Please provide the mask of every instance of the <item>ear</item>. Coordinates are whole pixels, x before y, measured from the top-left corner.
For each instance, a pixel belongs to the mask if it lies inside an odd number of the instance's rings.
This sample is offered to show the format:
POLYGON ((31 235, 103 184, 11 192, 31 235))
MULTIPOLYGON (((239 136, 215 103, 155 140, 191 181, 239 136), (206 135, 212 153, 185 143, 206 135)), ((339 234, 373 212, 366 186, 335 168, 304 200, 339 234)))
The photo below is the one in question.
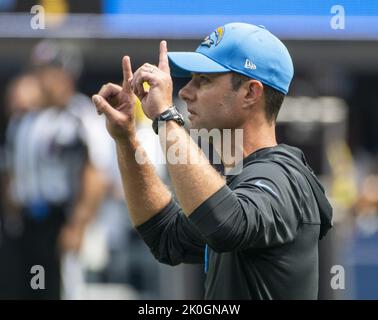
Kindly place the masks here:
POLYGON ((243 98, 245 107, 249 107, 257 104, 261 102, 264 97, 264 89, 263 85, 260 81, 252 79, 247 81, 243 84, 244 89, 243 92, 244 96, 243 98))

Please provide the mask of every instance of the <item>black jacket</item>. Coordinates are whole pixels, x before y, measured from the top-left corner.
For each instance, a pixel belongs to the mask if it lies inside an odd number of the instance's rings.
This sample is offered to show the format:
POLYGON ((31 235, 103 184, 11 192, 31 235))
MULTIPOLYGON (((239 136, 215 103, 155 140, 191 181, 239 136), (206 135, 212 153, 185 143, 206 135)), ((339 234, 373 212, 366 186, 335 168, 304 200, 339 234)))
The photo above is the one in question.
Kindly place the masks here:
POLYGON ((243 170, 239 175, 227 177, 227 184, 203 203, 187 218, 174 199, 159 213, 137 228, 154 255, 159 261, 171 265, 182 263, 203 263, 205 258, 208 270, 205 283, 205 299, 316 299, 318 294, 318 242, 326 233, 331 226, 332 210, 324 194, 324 190, 308 166, 302 152, 296 148, 281 144, 275 147, 261 149, 243 159, 243 170))

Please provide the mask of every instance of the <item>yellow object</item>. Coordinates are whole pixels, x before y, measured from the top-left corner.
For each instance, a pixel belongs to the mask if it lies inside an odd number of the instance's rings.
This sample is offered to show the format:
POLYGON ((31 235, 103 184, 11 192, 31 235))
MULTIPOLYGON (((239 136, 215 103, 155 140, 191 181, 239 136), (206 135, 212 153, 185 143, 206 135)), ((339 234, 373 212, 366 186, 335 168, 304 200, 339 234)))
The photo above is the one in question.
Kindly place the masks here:
POLYGON ((56 27, 63 23, 67 17, 69 9, 69 5, 67 0, 41 0, 40 3, 44 9, 46 14, 46 20, 48 25, 56 27))
POLYGON ((143 87, 146 93, 147 92, 148 92, 150 88, 150 86, 147 82, 143 82, 143 87))
POLYGON ((69 9, 67 0, 41 0, 40 3, 44 8, 46 13, 49 14, 67 14, 69 9))
POLYGON ((332 172, 332 184, 331 189, 332 199, 340 205, 346 208, 350 208, 356 201, 358 194, 355 178, 354 165, 353 157, 350 149, 345 141, 334 141, 327 145, 326 153, 332 172))
MULTIPOLYGON (((145 122, 152 121, 146 117, 143 111, 141 102, 138 97, 136 99, 134 111, 135 113, 135 117, 137 124, 140 124, 145 122)), ((144 90, 147 92, 148 92, 150 87, 148 83, 144 81, 143 86, 144 90)))

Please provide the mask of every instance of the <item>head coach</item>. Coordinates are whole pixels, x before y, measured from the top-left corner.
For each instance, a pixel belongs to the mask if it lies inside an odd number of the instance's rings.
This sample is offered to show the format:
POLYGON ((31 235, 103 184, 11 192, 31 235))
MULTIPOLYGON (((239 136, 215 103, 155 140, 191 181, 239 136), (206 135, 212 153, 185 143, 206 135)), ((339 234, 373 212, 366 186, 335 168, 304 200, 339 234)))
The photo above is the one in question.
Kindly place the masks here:
POLYGON ((299 149, 283 144, 277 144, 275 133, 276 118, 293 76, 293 64, 289 53, 283 43, 263 27, 242 23, 230 23, 218 28, 201 43, 195 52, 167 52, 167 42, 161 41, 158 67, 147 62, 133 74, 128 55, 123 58, 123 86, 108 83, 93 97, 98 113, 106 115, 108 131, 116 143, 120 170, 122 175, 125 196, 132 222, 156 258, 163 263, 174 265, 181 263, 205 263, 205 299, 316 299, 318 294, 319 268, 318 243, 331 226, 332 210, 321 185, 306 162, 304 155, 299 149), (224 177, 210 163, 183 127, 183 118, 173 105, 171 72, 173 76, 192 77, 178 94, 187 103, 191 128, 243 130, 243 157, 241 174, 224 177), (157 175, 151 162, 140 163, 135 156, 140 147, 135 131, 133 108, 137 96, 141 101, 144 112, 153 122, 153 126, 166 150, 175 143, 194 161, 176 164, 167 161, 168 170, 177 199, 173 198, 170 192, 157 175), (150 85, 148 91, 143 85, 144 81, 150 85), (166 134, 161 134, 161 123, 166 134))

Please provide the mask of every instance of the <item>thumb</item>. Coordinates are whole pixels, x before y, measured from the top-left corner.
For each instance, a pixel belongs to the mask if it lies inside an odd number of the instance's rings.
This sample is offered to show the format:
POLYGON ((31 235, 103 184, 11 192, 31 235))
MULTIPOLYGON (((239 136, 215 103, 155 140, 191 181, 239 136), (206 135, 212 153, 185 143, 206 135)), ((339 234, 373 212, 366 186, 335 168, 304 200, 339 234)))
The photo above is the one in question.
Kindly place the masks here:
POLYGON ((104 113, 106 117, 110 120, 115 120, 117 119, 119 115, 119 111, 115 110, 102 96, 96 94, 92 96, 92 100, 95 105, 96 108, 99 115, 102 115, 100 114, 104 113))

